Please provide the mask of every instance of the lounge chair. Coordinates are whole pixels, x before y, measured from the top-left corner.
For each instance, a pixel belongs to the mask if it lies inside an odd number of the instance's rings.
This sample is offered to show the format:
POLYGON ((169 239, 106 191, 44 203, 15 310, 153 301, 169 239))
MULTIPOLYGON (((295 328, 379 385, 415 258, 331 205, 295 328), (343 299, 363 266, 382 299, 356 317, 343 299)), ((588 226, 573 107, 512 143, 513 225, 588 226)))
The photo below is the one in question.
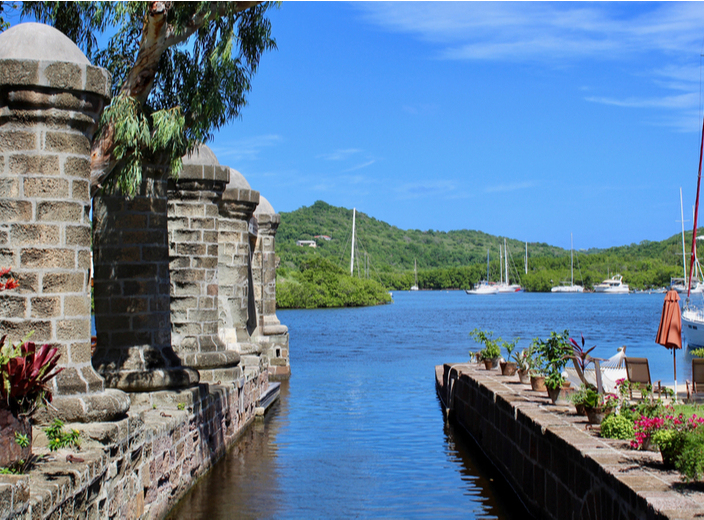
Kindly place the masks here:
MULTIPOLYGON (((655 385, 652 384, 649 368, 648 358, 625 357, 626 369, 628 379, 631 384, 629 390, 630 398, 633 399, 633 384, 638 383, 643 386, 651 385, 654 392, 656 386, 657 388, 658 397, 660 397, 662 392, 661 381, 657 381, 655 385)), ((643 394, 641 390, 641 400, 643 396, 643 394)))
POLYGON ((704 391, 704 358, 692 358, 692 381, 686 380, 687 393, 687 398, 690 400, 695 393, 704 391))

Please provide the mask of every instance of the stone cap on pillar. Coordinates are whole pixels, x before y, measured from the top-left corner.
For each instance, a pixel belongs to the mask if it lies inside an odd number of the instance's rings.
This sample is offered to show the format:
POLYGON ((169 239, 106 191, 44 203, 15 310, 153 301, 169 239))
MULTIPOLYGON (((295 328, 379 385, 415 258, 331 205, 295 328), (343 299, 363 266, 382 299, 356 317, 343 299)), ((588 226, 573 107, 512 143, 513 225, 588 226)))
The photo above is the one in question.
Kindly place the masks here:
POLYGON ((260 194, 257 190, 252 190, 249 184, 241 173, 232 168, 229 168, 230 180, 222 197, 223 202, 239 202, 252 204, 253 206, 260 204, 260 194))
POLYGON ((189 155, 183 156, 183 168, 178 177, 178 182, 198 181, 209 182, 216 182, 226 184, 230 181, 230 173, 228 167, 220 165, 215 155, 208 146, 202 144, 189 155))
POLYGON ((0 85, 17 86, 37 86, 55 89, 85 92, 96 94, 106 99, 110 98, 111 75, 103 68, 92 66, 81 50, 65 35, 53 27, 38 23, 24 23, 14 26, 0 34, 0 85))
POLYGON ((270 203, 264 196, 260 196, 260 201, 254 213, 253 219, 256 219, 259 231, 268 232, 275 232, 280 222, 280 215, 276 213, 273 207, 270 203))

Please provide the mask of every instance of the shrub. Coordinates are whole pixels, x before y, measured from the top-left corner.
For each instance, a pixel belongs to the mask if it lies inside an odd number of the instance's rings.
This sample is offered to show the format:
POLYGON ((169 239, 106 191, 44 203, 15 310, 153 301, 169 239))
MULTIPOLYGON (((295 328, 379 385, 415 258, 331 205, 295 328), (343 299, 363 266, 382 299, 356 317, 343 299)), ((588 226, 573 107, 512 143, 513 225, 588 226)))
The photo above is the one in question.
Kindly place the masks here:
POLYGON ((687 481, 696 480, 700 480, 704 474, 704 432, 700 431, 692 431, 684 434, 679 447, 679 454, 675 460, 675 467, 687 481))
POLYGON ((604 418, 601 424, 601 436, 607 438, 626 440, 631 440, 635 438, 634 431, 634 423, 627 418, 619 414, 610 414, 604 418))

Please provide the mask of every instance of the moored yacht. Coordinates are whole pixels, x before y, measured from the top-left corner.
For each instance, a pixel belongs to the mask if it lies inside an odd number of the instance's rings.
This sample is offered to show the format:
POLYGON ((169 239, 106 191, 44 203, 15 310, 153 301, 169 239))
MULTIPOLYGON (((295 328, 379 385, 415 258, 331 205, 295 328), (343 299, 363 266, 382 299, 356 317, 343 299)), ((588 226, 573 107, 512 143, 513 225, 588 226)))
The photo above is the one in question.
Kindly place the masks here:
POLYGON ((619 294, 625 294, 629 293, 629 286, 622 281, 623 277, 619 274, 612 276, 612 278, 604 280, 603 282, 594 286, 594 290, 596 293, 619 294))
POLYGON ((479 283, 475 284, 474 289, 466 290, 467 294, 479 295, 483 295, 498 294, 499 291, 497 286, 486 281, 480 281, 479 283))
POLYGON ((571 236, 571 281, 569 285, 564 281, 560 286, 551 287, 551 293, 582 293, 584 289, 582 286, 576 285, 574 284, 573 261, 573 244, 572 233, 571 236))

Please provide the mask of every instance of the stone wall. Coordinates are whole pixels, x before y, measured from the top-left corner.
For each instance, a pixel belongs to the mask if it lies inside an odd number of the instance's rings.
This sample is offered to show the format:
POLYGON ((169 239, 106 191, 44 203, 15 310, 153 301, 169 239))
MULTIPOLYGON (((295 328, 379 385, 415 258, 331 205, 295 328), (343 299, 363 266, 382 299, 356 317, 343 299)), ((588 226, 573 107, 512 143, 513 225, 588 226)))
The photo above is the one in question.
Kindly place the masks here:
POLYGON ((190 389, 136 394, 128 418, 110 423, 68 424, 80 430, 84 445, 80 451, 61 450, 50 454, 40 431, 35 429, 35 454, 49 455, 49 459, 40 462, 28 476, 0 476, 0 519, 77 518, 163 518, 206 471, 225 454, 226 450, 255 418, 260 399, 267 385, 265 374, 255 378, 221 386, 202 384, 190 389), (83 460, 69 463, 65 457, 70 454, 83 460))
POLYGON ((637 451, 628 448, 628 442, 600 438, 587 427, 587 418, 576 415, 573 406, 561 407, 553 405, 545 392, 533 392, 529 386, 519 383, 517 376, 505 377, 495 370, 489 372, 475 364, 446 365, 436 367, 436 381, 438 392, 451 420, 470 435, 502 474, 536 518, 563 520, 696 518, 704 515, 704 493, 696 489, 682 487, 676 472, 663 470, 659 453, 637 451))

